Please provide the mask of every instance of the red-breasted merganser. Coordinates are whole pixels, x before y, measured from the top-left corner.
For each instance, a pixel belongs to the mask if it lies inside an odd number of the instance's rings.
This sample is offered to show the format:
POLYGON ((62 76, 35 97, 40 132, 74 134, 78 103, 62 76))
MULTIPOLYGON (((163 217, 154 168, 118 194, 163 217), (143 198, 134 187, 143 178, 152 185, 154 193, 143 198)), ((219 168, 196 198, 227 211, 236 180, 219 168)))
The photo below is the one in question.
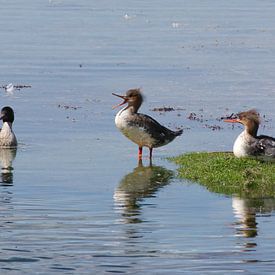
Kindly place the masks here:
POLYGON ((143 102, 143 98, 140 89, 131 89, 127 91, 125 96, 118 95, 114 93, 112 94, 125 100, 120 104, 112 108, 115 108, 123 105, 127 103, 128 105, 123 109, 118 112, 115 118, 115 123, 118 129, 128 138, 139 146, 139 159, 143 158, 142 157, 142 149, 144 146, 149 148, 150 152, 149 158, 152 159, 152 154, 153 148, 155 148, 166 145, 172 141, 178 136, 182 134, 183 130, 173 131, 161 125, 155 120, 149 116, 144 114, 138 113, 138 110, 143 102))
POLYGON ((8 106, 7 106, 3 108, 2 108, 1 112, 0 119, 3 120, 3 124, 2 128, 0 132, 0 147, 16 147, 17 145, 17 140, 15 135, 12 129, 12 125, 14 121, 14 112, 12 108, 8 106))
POLYGON ((234 144, 233 148, 233 152, 235 156, 239 158, 242 157, 254 156, 257 157, 262 157, 270 159, 275 159, 275 138, 269 136, 263 135, 257 136, 257 134, 260 122, 260 118, 258 112, 255 110, 248 110, 250 111, 241 112, 237 114, 235 118, 224 119, 225 122, 235 123, 239 123, 243 124, 245 128, 243 132, 238 136, 234 144))

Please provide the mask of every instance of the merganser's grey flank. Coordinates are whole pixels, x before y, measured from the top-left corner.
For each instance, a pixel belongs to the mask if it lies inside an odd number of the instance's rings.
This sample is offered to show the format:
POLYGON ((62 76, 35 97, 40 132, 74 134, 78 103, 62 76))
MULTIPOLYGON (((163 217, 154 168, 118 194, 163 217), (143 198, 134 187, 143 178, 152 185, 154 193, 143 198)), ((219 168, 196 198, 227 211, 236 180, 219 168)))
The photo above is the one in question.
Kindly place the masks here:
POLYGON ((275 138, 269 136, 263 135, 257 136, 257 134, 260 122, 260 118, 258 112, 255 110, 248 110, 250 111, 241 112, 237 114, 236 118, 231 118, 223 120, 226 122, 235 123, 241 123, 245 128, 243 132, 239 135, 235 141, 233 148, 233 152, 235 156, 239 158, 242 157, 247 157, 251 156, 258 157, 262 157, 265 159, 275 159, 275 138))
POLYGON ((126 96, 118 95, 114 93, 112 94, 125 100, 120 104, 114 107, 115 108, 123 105, 127 103, 128 104, 125 108, 120 110, 117 114, 115 118, 115 123, 117 127, 125 136, 138 145, 139 149, 139 159, 143 158, 142 157, 142 147, 148 147, 150 152, 149 156, 152 160, 152 154, 153 148, 161 147, 169 143, 182 134, 183 130, 173 131, 165 127, 160 124, 155 120, 149 116, 144 114, 138 113, 138 111, 143 101, 143 98, 140 89, 131 89, 127 91, 126 96))
POLYGON ((12 129, 12 125, 14 121, 14 112, 12 108, 8 106, 7 106, 3 108, 2 108, 1 112, 0 119, 3 120, 3 124, 2 128, 0 132, 0 147, 16 147, 17 145, 17 140, 15 135, 12 129))

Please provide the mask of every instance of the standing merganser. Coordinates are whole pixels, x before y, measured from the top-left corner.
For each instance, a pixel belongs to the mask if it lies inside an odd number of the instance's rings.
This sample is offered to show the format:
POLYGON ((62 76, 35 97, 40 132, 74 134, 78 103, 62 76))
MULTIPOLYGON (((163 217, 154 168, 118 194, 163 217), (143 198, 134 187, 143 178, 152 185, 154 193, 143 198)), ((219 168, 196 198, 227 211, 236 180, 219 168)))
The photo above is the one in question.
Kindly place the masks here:
POLYGON ((17 145, 17 140, 15 135, 12 129, 12 124, 14 121, 14 112, 12 108, 8 106, 7 106, 3 108, 2 108, 1 112, 0 119, 3 120, 3 124, 2 128, 0 132, 0 147, 16 147, 17 145))
POLYGON ((112 108, 115 108, 123 105, 127 103, 128 105, 123 109, 118 112, 115 118, 115 123, 118 129, 128 138, 139 146, 139 159, 143 158, 142 157, 142 149, 144 146, 149 148, 150 152, 150 159, 152 159, 152 154, 153 148, 155 148, 166 145, 172 141, 178 136, 182 134, 183 130, 173 131, 161 125, 155 120, 149 116, 144 114, 138 113, 138 110, 143 102, 143 98, 140 89, 131 89, 127 91, 125 96, 118 95, 114 93, 112 94, 125 100, 120 104, 112 108))
POLYGON ((250 111, 241 112, 236 115, 236 118, 225 119, 224 122, 239 123, 243 124, 245 128, 243 132, 238 136, 234 144, 233 148, 233 152, 236 157, 258 156, 265 157, 270 159, 275 158, 275 138, 269 136, 263 135, 257 136, 257 132, 259 127, 260 121, 259 113, 255 110, 248 110, 250 111))

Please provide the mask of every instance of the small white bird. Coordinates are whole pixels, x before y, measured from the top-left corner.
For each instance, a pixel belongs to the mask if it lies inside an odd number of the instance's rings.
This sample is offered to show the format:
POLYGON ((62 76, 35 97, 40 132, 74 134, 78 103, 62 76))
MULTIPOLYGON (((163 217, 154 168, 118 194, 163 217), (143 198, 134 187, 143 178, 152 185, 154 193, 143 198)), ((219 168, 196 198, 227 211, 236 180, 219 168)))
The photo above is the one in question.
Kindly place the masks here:
POLYGON ((173 28, 179 28, 181 24, 178 22, 173 22, 172 25, 173 28))
POLYGON ((131 15, 130 17, 127 13, 124 15, 124 19, 126 20, 130 20, 131 19, 131 15))
POLYGON ((10 84, 6 85, 5 90, 7 93, 12 94, 13 94, 16 89, 14 85, 12 83, 8 83, 10 84))

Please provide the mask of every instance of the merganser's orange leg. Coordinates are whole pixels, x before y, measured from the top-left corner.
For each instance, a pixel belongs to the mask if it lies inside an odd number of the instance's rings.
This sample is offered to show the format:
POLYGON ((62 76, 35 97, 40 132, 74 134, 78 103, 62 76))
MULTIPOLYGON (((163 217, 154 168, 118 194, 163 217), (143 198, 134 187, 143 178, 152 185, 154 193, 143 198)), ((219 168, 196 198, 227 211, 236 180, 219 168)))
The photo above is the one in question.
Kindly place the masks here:
POLYGON ((142 147, 139 147, 138 156, 139 159, 142 159, 142 147))

